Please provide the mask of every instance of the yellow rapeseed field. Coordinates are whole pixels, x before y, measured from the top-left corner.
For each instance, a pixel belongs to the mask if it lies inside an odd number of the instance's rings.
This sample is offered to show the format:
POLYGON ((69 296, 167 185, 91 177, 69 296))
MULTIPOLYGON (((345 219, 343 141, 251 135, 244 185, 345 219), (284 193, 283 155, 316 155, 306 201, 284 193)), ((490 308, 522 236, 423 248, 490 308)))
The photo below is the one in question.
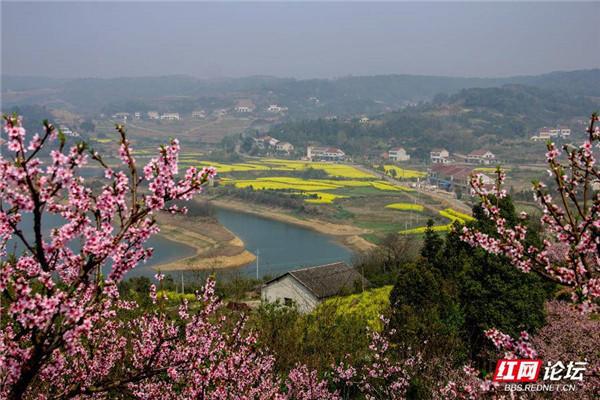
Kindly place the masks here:
MULTIPOLYGON (((422 226, 420 227, 413 228, 411 229, 403 230, 398 233, 402 234, 424 234, 427 228, 426 226, 422 226)), ((432 229, 435 232, 446 232, 450 230, 451 226, 451 224, 447 224, 445 225, 441 225, 433 226, 432 229)))
POLYGON ((340 195, 331 193, 323 192, 306 192, 307 195, 315 195, 318 197, 316 198, 308 198, 305 200, 307 203, 320 204, 328 204, 332 203, 335 199, 340 198, 346 198, 349 196, 340 195))
POLYGON ((226 183, 232 182, 237 188, 242 188, 251 187, 256 190, 290 190, 303 192, 308 191, 319 191, 339 188, 333 185, 325 184, 305 183, 300 184, 298 183, 289 183, 266 180, 233 180, 231 181, 226 181, 226 183))
POLYGON ((411 188, 399 185, 395 185, 382 180, 376 180, 376 176, 350 165, 322 162, 312 162, 297 160, 270 159, 268 158, 253 160, 241 163, 233 163, 229 164, 195 160, 191 157, 184 157, 182 161, 186 164, 202 166, 214 166, 221 177, 221 183, 227 185, 233 185, 238 188, 244 188, 251 187, 256 190, 284 190, 305 195, 310 194, 316 194, 318 198, 307 198, 306 201, 310 203, 332 203, 335 199, 348 197, 349 196, 330 192, 338 189, 363 187, 367 188, 371 187, 381 191, 414 191, 411 188), (311 169, 324 171, 328 175, 328 179, 306 179, 290 176, 277 176, 277 171, 304 171, 311 169), (227 173, 244 172, 266 172, 274 172, 274 176, 249 177, 245 179, 234 179, 227 173))
POLYGON ((414 189, 408 187, 397 185, 393 185, 384 181, 372 181, 371 184, 374 188, 381 190, 394 191, 414 191, 414 189))
MULTIPOLYGON (((477 172, 488 173, 494 173, 497 171, 497 167, 478 167, 473 170, 477 172)), ((504 172, 508 172, 511 170, 508 168, 501 168, 504 172)))
POLYGON ((392 203, 385 206, 385 208, 386 208, 404 211, 416 211, 421 212, 425 211, 423 206, 419 204, 407 203, 392 203))
POLYGON ((391 174, 391 170, 395 171, 395 177, 399 179, 409 179, 422 178, 428 175, 424 172, 415 170, 407 169, 402 168, 395 165, 385 165, 384 168, 387 174, 391 174))
MULTIPOLYGON (((475 219, 471 216, 449 208, 439 211, 439 214, 446 218, 450 219, 452 222, 448 224, 444 225, 433 226, 432 229, 435 232, 444 232, 449 231, 453 223, 457 221, 462 224, 475 219)), ((425 232, 427 228, 426 226, 423 226, 414 228, 400 231, 399 233, 404 234, 421 234, 425 232)))
POLYGON ((456 211, 450 208, 445 208, 447 209, 442 210, 439 212, 442 216, 451 220, 452 222, 457 221, 464 224, 466 222, 474 220, 472 216, 456 211))

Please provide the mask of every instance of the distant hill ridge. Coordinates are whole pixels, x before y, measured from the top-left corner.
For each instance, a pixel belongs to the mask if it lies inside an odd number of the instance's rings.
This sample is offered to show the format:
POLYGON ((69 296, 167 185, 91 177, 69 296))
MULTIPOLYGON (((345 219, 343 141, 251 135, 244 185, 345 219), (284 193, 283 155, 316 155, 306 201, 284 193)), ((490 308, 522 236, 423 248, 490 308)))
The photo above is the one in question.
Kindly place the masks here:
MULTIPOLYGON (((203 79, 180 75, 155 77, 145 77, 62 79, 34 77, 2 76, 2 93, 32 91, 30 95, 18 96, 18 103, 25 104, 37 101, 35 96, 46 96, 45 100, 52 100, 69 104, 73 107, 88 111, 96 110, 118 99, 122 101, 148 101, 167 96, 181 96, 193 98, 212 96, 257 96, 292 105, 310 97, 316 97, 328 105, 327 112, 382 112, 385 108, 394 109, 406 103, 429 100, 439 93, 454 94, 464 89, 498 87, 509 84, 529 85, 548 90, 558 90, 577 95, 600 97, 600 69, 553 72, 541 75, 500 78, 471 78, 399 74, 395 75, 351 76, 332 79, 302 79, 255 76, 239 78, 203 79), (42 89, 54 89, 51 93, 34 93, 42 89)), ((12 100, 3 94, 3 100, 10 105, 12 100)))
POLYGON ((503 140, 528 139, 542 126, 569 122, 575 119, 585 119, 588 114, 600 107, 600 98, 576 95, 566 92, 516 84, 498 87, 463 89, 452 95, 437 95, 433 101, 396 111, 372 115, 367 124, 354 120, 337 120, 319 119, 292 121, 274 126, 268 134, 299 146, 309 143, 320 143, 339 146, 350 154, 375 156, 394 146, 405 146, 418 158, 427 158, 430 150, 435 147, 442 147, 452 151, 470 151, 481 147, 498 145, 503 140))

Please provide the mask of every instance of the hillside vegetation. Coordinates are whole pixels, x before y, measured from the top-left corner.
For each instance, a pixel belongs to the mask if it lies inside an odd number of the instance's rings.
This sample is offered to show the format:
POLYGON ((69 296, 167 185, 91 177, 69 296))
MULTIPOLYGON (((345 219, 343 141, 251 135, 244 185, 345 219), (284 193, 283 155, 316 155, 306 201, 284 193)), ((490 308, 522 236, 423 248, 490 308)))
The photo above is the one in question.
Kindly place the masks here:
POLYGON ((311 142, 339 146, 352 155, 376 155, 394 145, 406 146, 417 157, 425 158, 433 147, 444 147, 451 151, 468 151, 504 140, 527 139, 543 126, 570 122, 574 119, 581 118, 600 104, 598 99, 528 86, 510 85, 497 88, 479 88, 465 89, 453 95, 439 95, 431 102, 375 116, 366 124, 350 121, 326 119, 306 120, 285 123, 272 127, 271 135, 299 146, 311 142))
POLYGON ((162 111, 188 112, 199 107, 210 109, 233 106, 236 100, 243 97, 250 98, 260 107, 273 103, 280 103, 289 107, 289 116, 293 118, 315 118, 328 115, 349 116, 361 113, 373 114, 397 109, 409 103, 430 100, 439 93, 454 94, 466 88, 488 88, 511 84, 531 85, 542 89, 563 90, 575 95, 600 96, 600 69, 596 69, 503 78, 470 78, 416 75, 397 75, 353 76, 334 79, 298 79, 263 76, 209 80, 180 75, 156 77, 128 77, 107 79, 91 78, 65 80, 29 77, 2 76, 3 105, 8 106, 39 103, 59 105, 83 112, 97 112, 101 110, 106 113, 121 111, 131 112, 156 108, 162 111))

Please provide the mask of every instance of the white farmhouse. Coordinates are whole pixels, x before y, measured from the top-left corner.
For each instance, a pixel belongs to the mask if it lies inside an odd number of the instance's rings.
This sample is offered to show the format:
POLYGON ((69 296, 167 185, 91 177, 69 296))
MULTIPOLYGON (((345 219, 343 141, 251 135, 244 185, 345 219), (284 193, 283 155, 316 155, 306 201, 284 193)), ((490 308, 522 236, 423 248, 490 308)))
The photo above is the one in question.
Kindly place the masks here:
POLYGON ((291 143, 287 142, 278 142, 275 147, 278 152, 284 152, 288 154, 289 154, 294 151, 294 147, 291 143))
POLYGON ((466 160, 469 163, 473 163, 484 164, 488 165, 494 162, 496 157, 491 151, 482 149, 471 152, 467 155, 466 160))
POLYGON ((112 115, 113 120, 114 119, 121 120, 124 122, 126 122, 130 115, 130 113, 126 112, 118 112, 112 115))
POLYGON ((406 161, 410 160, 410 156, 403 147, 397 147, 393 148, 388 151, 388 158, 393 161, 406 161))
POLYGON ((234 109, 235 112, 240 113, 250 113, 254 111, 255 107, 254 103, 251 100, 247 99, 243 99, 238 101, 234 109))
POLYGON ((446 149, 440 148, 436 148, 438 149, 433 149, 430 153, 430 158, 432 163, 437 164, 445 164, 449 163, 449 153, 446 149))
POLYGON ((333 147, 319 147, 307 146, 307 159, 311 161, 318 160, 339 161, 343 160, 346 156, 344 152, 341 149, 333 147))
POLYGON ((571 129, 566 126, 560 125, 556 127, 543 127, 538 130, 537 135, 532 136, 530 140, 537 141, 546 141, 552 138, 560 137, 564 139, 569 137, 571 134, 571 129))
POLYGON ((369 283, 353 268, 342 262, 329 264, 290 271, 264 284, 261 290, 261 297, 264 302, 280 302, 288 306, 296 305, 299 311, 307 313, 311 311, 325 299, 334 296, 347 294, 358 288, 365 288, 369 283))
POLYGON ((148 111, 147 113, 148 119, 152 120, 156 120, 160 119, 160 114, 156 111, 148 111))
POLYGON ((562 138, 566 138, 570 136, 571 134, 571 129, 568 127, 559 125, 557 128, 559 132, 559 134, 562 138))
POLYGON ((272 104, 267 107, 267 111, 271 113, 278 113, 283 112, 288 110, 288 108, 283 106, 280 106, 276 104, 272 104))
POLYGON ((271 148, 276 148, 276 146, 281 142, 277 139, 267 135, 263 136, 262 136, 254 138, 253 139, 259 148, 263 149, 273 147, 271 148))
POLYGON ((195 119, 202 119, 206 118, 206 112, 203 110, 197 110, 192 112, 192 118, 195 119))
POLYGON ((160 118, 162 120, 174 121, 175 120, 180 120, 180 118, 179 113, 163 113, 160 118))
POLYGON ((62 125, 59 128, 59 129, 65 136, 74 137, 78 137, 80 136, 79 133, 72 131, 69 127, 62 125))

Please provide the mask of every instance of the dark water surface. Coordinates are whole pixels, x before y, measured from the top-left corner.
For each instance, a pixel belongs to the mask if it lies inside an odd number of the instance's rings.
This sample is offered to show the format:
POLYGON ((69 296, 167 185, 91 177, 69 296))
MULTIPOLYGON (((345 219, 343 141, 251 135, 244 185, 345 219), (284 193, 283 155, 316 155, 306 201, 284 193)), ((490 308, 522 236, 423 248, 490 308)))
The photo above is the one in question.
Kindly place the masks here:
MULTIPOLYGON (((308 229, 258 216, 225 209, 216 209, 216 216, 221 223, 244 241, 247 249, 258 256, 258 266, 259 276, 276 276, 293 269, 339 261, 350 261, 352 255, 351 251, 336 242, 330 237, 308 229)), ((156 271, 151 267, 194 255, 195 251, 192 247, 169 240, 162 236, 154 236, 147 242, 147 246, 155 248, 153 256, 146 264, 140 264, 128 273, 126 277, 145 276, 152 278, 156 271)), ((256 277, 256 262, 243 267, 218 273, 224 277, 236 275, 256 277)), ((45 214, 43 222, 43 230, 46 237, 52 228, 60 225, 64 222, 61 217, 53 214, 45 214)), ((26 237, 33 242, 32 214, 23 214, 23 220, 20 225, 26 237)), ((24 246, 14 237, 8 244, 7 248, 9 252, 15 251, 17 255, 24 250, 24 246)), ((197 278, 207 274, 189 272, 186 279, 197 278)), ((108 273, 111 267, 106 265, 104 273, 108 273)), ((175 272, 173 273, 178 279, 181 273, 175 272)))
MULTIPOLYGON (((306 266, 311 266, 340 261, 350 261, 353 253, 330 237, 308 229, 258 216, 225 209, 217 209, 216 214, 219 222, 243 240, 246 248, 256 255, 258 250, 259 276, 276 276, 290 270, 306 266)), ((242 268, 240 272, 250 276, 256 276, 256 262, 242 268)))

